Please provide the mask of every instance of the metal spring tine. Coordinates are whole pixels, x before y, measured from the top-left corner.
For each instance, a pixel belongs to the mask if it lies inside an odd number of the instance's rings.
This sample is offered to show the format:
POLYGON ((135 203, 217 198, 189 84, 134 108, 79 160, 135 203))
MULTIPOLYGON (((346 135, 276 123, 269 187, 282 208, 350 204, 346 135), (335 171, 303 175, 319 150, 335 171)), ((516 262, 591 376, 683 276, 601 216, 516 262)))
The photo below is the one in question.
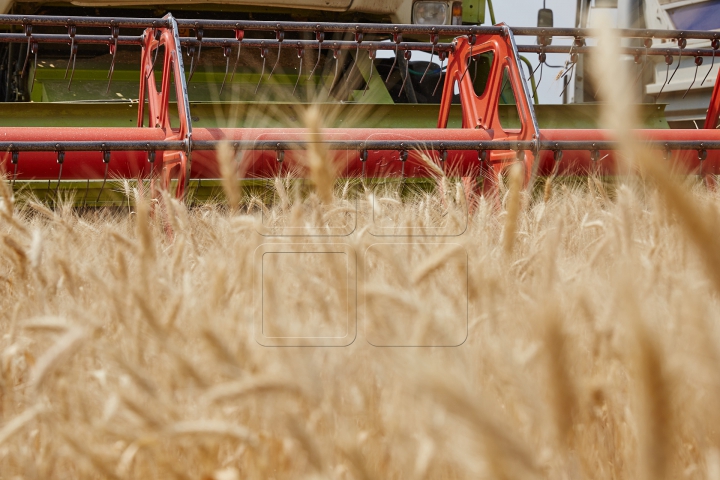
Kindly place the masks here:
POLYGON ((32 80, 30 88, 30 94, 33 91, 36 78, 37 70, 37 59, 38 55, 39 45, 37 42, 33 42, 31 49, 31 51, 34 55, 34 71, 32 80))
POLYGON ((111 86, 112 78, 114 71, 116 57, 118 37, 119 33, 119 27, 113 25, 112 30, 112 35, 114 39, 114 43, 110 45, 110 52, 112 55, 111 65, 108 74, 108 84, 106 90, 106 96, 109 92, 110 86, 111 86))
POLYGON ((320 31, 316 31, 316 39, 318 43, 318 57, 316 63, 310 73, 308 77, 309 81, 312 77, 319 64, 321 56, 322 48, 322 42, 324 41, 325 37, 325 32, 320 31))
POLYGON ((351 76, 355 69, 356 69, 359 57, 360 45, 363 40, 364 36, 363 32, 355 32, 355 40, 357 44, 356 49, 356 53, 354 61, 350 69, 347 74, 345 83, 347 84, 351 76))
POLYGON ((666 71, 666 78, 655 100, 657 101, 662 93, 665 86, 668 82, 669 71, 669 67, 672 63, 673 61, 673 57, 669 55, 665 55, 666 71))
POLYGON ((86 202, 87 196, 89 189, 89 185, 90 179, 87 179, 86 182, 86 189, 83 198, 82 205, 83 209, 86 205, 86 202))
POLYGON ((224 46, 223 49, 223 54, 226 60, 226 68, 225 73, 221 87, 219 93, 219 95, 221 95, 223 91, 229 71, 229 61, 230 57, 229 56, 231 52, 231 47, 229 46, 224 46))
MULTIPOLYGON (((154 56, 152 65, 152 69, 153 71, 156 63, 159 50, 159 48, 155 48, 154 56)), ((161 34, 160 30, 154 29, 154 37, 155 41, 159 41, 161 34)))
POLYGON ((531 80, 533 79, 535 74, 538 70, 541 67, 542 63, 538 63, 538 64, 535 68, 531 73, 529 80, 531 80))
POLYGON ((334 87, 337 80, 338 75, 339 59, 339 50, 338 48, 334 48, 332 49, 333 53, 333 57, 335 61, 335 71, 333 80, 329 89, 329 91, 332 91, 333 87, 334 87))
POLYGON ((232 83, 239 61, 241 53, 241 48, 242 44, 241 43, 244 37, 244 30, 235 30, 235 37, 238 42, 238 50, 233 70, 230 81, 232 83))
POLYGON ((398 96, 401 95, 404 90, 409 74, 409 61, 411 57, 412 53, 409 49, 404 52, 405 64, 405 74, 400 91, 398 95, 398 96))
POLYGON ((474 65, 474 69, 472 78, 472 82, 474 85, 477 77, 478 63, 478 62, 476 58, 472 58, 473 63, 474 65))
POLYGON ((684 38, 680 38, 679 40, 678 38, 678 46, 680 51, 679 54, 679 58, 678 63, 675 68, 673 73, 667 83, 670 84, 675 75, 680 65, 682 58, 682 52, 686 45, 686 41, 684 38))
POLYGON ((13 163, 14 167, 13 178, 11 184, 12 188, 13 186, 14 188, 17 177, 19 158, 19 151, 12 151, 11 154, 11 162, 13 163))
POLYGON ((356 52, 355 59, 351 68, 347 75, 346 79, 346 83, 349 82, 351 75, 354 71, 356 68, 359 56, 360 46, 359 42, 356 47, 356 52))
POLYGON ((398 56, 399 50, 399 43, 402 42, 402 33, 396 31, 393 35, 393 40, 396 44, 395 51, 395 56, 391 68, 385 81, 386 84, 389 80, 391 75, 397 63, 398 56))
POLYGON ((88 178, 85 184, 85 195, 83 195, 83 207, 84 209, 87 201, 87 195, 90 190, 90 179, 88 178))
POLYGON ((257 94, 258 90, 263 78, 264 74, 265 67, 267 54, 268 54, 268 50, 264 45, 264 41, 261 45, 260 52, 262 60, 262 68, 260 78, 255 90, 255 94, 257 94))
POLYGON ((439 36, 436 34, 431 34, 431 42, 432 44, 430 61, 429 61, 425 71, 424 72, 420 80, 419 84, 421 84, 429 70, 433 60, 434 52, 435 47, 438 41, 439 36))
MULTIPOLYGON (((148 184, 148 189, 152 185, 153 175, 155 172, 154 168, 155 166, 154 160, 150 165, 150 170, 147 175, 148 176, 143 179, 143 185, 146 180, 147 180, 148 184)), ((150 153, 149 151, 148 154, 150 153)))
POLYGON ((538 81, 536 85, 536 89, 538 88, 542 80, 543 75, 543 71, 544 61, 540 66, 540 75, 538 81))
POLYGON ((687 95, 694 84, 696 80, 699 67, 703 63, 703 59, 700 55, 695 58, 696 69, 694 73, 693 81, 692 82, 682 97, 684 99, 686 95, 687 95))
MULTIPOLYGON (((543 71, 543 67, 545 63, 547 58, 547 54, 544 51, 544 45, 543 48, 540 53, 538 57, 539 61, 540 74, 539 79, 537 83, 535 89, 539 88, 539 86, 542 80, 543 71)), ((537 71, 537 66, 536 69, 537 71)), ((534 71, 533 74, 534 76, 534 71)))
POLYGON ((103 157, 102 160, 105 165, 103 182, 100 190, 96 199, 96 203, 100 202, 99 201, 105 186, 107 178, 111 156, 111 151, 103 151, 102 153, 103 157))
MULTIPOLYGON (((561 70, 559 79, 560 78, 564 78, 562 77, 566 76, 569 71, 569 69, 568 69, 564 71, 561 70)), ((575 44, 574 42, 571 46, 569 53, 569 57, 572 58, 573 50, 575 48, 575 44)), ((564 65, 564 69, 568 67, 568 60, 566 60, 564 65)), ((557 77, 556 80, 558 79, 557 77)))
POLYGON ((60 183, 61 182, 63 166, 65 153, 64 151, 57 151, 57 163, 60 165, 59 172, 58 180, 56 186, 55 193, 55 197, 57 201, 57 197, 60 183))
POLYGON ((561 78, 565 77, 569 74, 568 80, 565 84, 560 96, 561 98, 565 93, 566 91, 568 86, 570 85, 574 71, 575 63, 572 63, 571 67, 570 68, 561 78))
POLYGON ((193 68, 194 61, 195 57, 195 46, 193 45, 189 45, 185 48, 187 48, 187 54, 190 59, 191 59, 190 70, 188 70, 188 74, 193 68))
POLYGON ((299 67, 297 79, 293 90, 292 95, 295 95, 296 90, 299 84, 300 79, 302 75, 302 70, 304 54, 304 48, 302 47, 298 47, 297 52, 297 53, 299 60, 299 67))
POLYGON ((75 63, 77 55, 78 46, 76 43, 73 47, 72 62, 72 68, 69 81, 68 84, 67 90, 70 91, 71 86, 74 75, 75 65, 75 63))
MULTIPOLYGON (((473 33, 473 35, 468 35, 468 42, 470 45, 470 52, 469 59, 473 59, 473 47, 476 42, 476 37, 473 33)), ((468 63, 460 79, 460 83, 463 80, 469 69, 469 63, 468 63)))
MULTIPOLYGON (((154 55, 153 59, 152 66, 145 79, 146 80, 148 79, 151 74, 154 70, 158 55, 159 49, 160 48, 156 48, 154 51, 154 55)), ((159 40, 161 34, 159 30, 154 30, 154 36, 156 41, 160 41, 159 40)))
MULTIPOLYGON (((578 58, 578 54, 576 53, 571 53, 569 62, 570 64, 570 68, 568 69, 560 75, 560 79, 572 73, 572 71, 577 62, 578 58)), ((568 62, 566 62, 565 66, 567 67, 568 66, 568 62)))
POLYGON ((401 150, 397 153, 399 153, 399 158, 402 163, 401 164, 401 171, 402 183, 404 186, 405 180, 405 163, 408 157, 408 151, 406 150, 401 150))
POLYGON ((73 25, 68 25, 68 33, 71 39, 70 58, 67 63, 65 72, 64 79, 67 79, 68 70, 70 65, 70 63, 74 56, 74 54, 77 50, 75 45, 75 41, 76 27, 73 25))
POLYGON ((149 162, 151 166, 150 171, 148 175, 151 183, 151 186, 155 178, 155 167, 156 151, 154 150, 149 150, 147 153, 148 162, 149 162))
POLYGON ((368 153, 366 149, 364 149, 359 152, 359 158, 362 164, 362 171, 361 175, 364 180, 366 177, 366 162, 368 157, 368 153))
POLYGON ((268 80, 271 78, 276 68, 279 63, 281 53, 282 43, 284 39, 285 35, 285 32, 279 29, 276 33, 276 38, 278 42, 278 49, 276 61, 269 75, 268 80))
MULTIPOLYGON (((564 87, 560 95, 561 98, 565 93, 567 89, 571 82, 575 67, 577 63, 578 59, 578 53, 571 53, 570 58, 571 66, 566 72, 561 75, 561 79, 569 75, 568 80, 564 85, 564 87)), ((575 44, 572 46, 576 46, 575 44)), ((577 39, 576 42, 577 44, 577 39)))
MULTIPOLYGON (((467 73, 469 69, 469 62, 466 66, 466 68, 461 76, 460 81, 462 81, 467 73)), ((472 49, 473 51, 473 46, 471 43, 470 48, 470 61, 472 58, 473 54, 472 49)))
POLYGON ((21 78, 24 78, 26 69, 31 51, 31 43, 33 42, 32 37, 32 25, 26 24, 24 27, 24 32, 28 39, 27 48, 24 64, 21 73, 21 78))
POLYGON ((433 92, 432 96, 435 96, 437 90, 441 82, 442 78, 442 71, 444 63, 446 57, 445 52, 440 52, 439 55, 440 60, 441 60, 439 76, 438 80, 434 89, 433 92))
POLYGON ((714 66, 715 53, 720 47, 720 40, 718 39, 714 39, 711 43, 713 50, 711 66, 706 75, 701 83, 701 87, 704 84, 712 70, 714 66))
POLYGON ((196 69, 199 64, 200 60, 202 45, 202 40, 204 35, 204 31, 202 27, 196 27, 196 39, 198 40, 197 59, 194 54, 191 63, 190 73, 188 78, 188 82, 191 81, 196 69))
POLYGON ((371 62, 370 66, 370 70, 369 74, 362 96, 364 96, 367 91, 369 87, 370 81, 372 80, 372 76, 374 68, 374 61, 376 54, 376 50, 372 49, 371 48, 368 52, 369 58, 371 62))

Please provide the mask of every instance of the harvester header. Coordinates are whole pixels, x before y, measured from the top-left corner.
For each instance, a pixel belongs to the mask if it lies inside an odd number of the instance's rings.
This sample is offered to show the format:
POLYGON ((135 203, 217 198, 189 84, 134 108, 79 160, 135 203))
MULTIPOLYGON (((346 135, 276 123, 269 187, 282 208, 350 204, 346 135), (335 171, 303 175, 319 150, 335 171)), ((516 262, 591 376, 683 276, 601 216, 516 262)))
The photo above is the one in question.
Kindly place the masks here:
MULTIPOLYGON (((185 198, 190 181, 220 178, 216 149, 224 141, 235 150, 238 178, 270 178, 290 172, 303 176, 302 152, 311 142, 325 142, 343 177, 420 177, 432 175, 423 156, 428 156, 453 175, 476 179, 479 190, 490 193, 503 170, 517 161, 524 165, 526 183, 537 175, 559 174, 616 173, 619 168, 611 132, 595 129, 541 129, 537 119, 532 87, 538 69, 526 76, 519 53, 537 53, 540 60, 540 79, 546 53, 567 53, 570 59, 565 73, 570 75, 579 55, 594 51, 584 40, 598 33, 587 29, 492 26, 451 26, 177 19, 169 14, 162 18, 106 18, 0 15, 0 25, 22 26, 24 33, 0 33, 0 42, 23 43, 27 49, 26 64, 33 55, 35 63, 42 44, 68 44, 67 89, 71 89, 77 51, 85 44, 106 44, 112 57, 108 70, 108 91, 111 85, 118 46, 135 46, 140 48, 136 125, 132 127, 8 127, 0 130, 0 167, 11 173, 13 182, 24 181, 103 180, 111 178, 145 179, 166 190, 177 178, 176 197, 185 198), (336 62, 330 90, 353 74, 362 76, 365 94, 372 80, 377 50, 389 50, 395 54, 389 75, 400 69, 403 93, 409 76, 408 63, 413 51, 425 51, 438 59, 440 69, 435 89, 441 91, 437 128, 326 128, 319 138, 300 128, 234 126, 227 128, 194 128, 188 86, 207 49, 222 49, 225 69, 220 92, 234 76, 240 56, 257 56, 262 66, 256 90, 273 75, 284 48, 297 51, 297 79, 317 75, 322 52, 331 53, 324 62, 336 62), (499 117, 499 98, 508 93, 517 109, 518 126, 509 126, 499 117), (462 128, 447 128, 453 97, 461 104, 462 128), (339 76, 340 50, 355 54, 352 66, 339 76), (565 47, 544 40, 557 36, 572 37, 575 42, 565 47), (518 45, 515 36, 539 37, 540 45, 518 45), (477 65, 483 60, 488 72, 478 88, 477 65), (83 28, 108 28, 108 35, 84 34, 83 28), (190 68, 186 70, 183 61, 183 47, 190 58, 190 68), (360 55, 366 55, 366 71, 361 71, 360 55), (43 32, 63 26, 67 33, 43 32), (193 32, 194 36, 181 36, 181 32, 193 32), (314 55, 302 64, 311 51, 314 55)), ((637 136, 662 155, 708 178, 720 173, 720 80, 716 80, 704 127, 696 130, 637 130, 637 136)), ((694 56, 699 70, 705 57, 711 57, 711 70, 720 44, 720 31, 617 30, 619 37, 677 39, 677 46, 660 49, 647 40, 644 47, 625 47, 621 51, 640 60, 651 54, 668 58, 694 56), (686 38, 711 39, 711 49, 687 49, 686 38)), ((428 63, 420 83, 434 64, 428 63)))

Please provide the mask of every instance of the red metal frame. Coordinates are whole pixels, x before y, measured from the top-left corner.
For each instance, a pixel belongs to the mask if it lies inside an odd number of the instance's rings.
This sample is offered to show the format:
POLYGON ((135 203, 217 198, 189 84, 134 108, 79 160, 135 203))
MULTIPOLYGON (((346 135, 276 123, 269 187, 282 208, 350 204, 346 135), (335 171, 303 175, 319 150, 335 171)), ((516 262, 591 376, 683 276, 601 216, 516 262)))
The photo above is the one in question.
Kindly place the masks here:
MULTIPOLYGON (((525 80, 521 76, 521 72, 511 33, 506 28, 504 36, 488 35, 473 37, 474 44, 466 37, 458 37, 454 43, 454 50, 449 54, 437 126, 440 130, 447 128, 453 94, 457 83, 462 107, 462 128, 486 131, 492 140, 505 140, 509 141, 534 140, 539 137, 533 111, 528 95, 521 94, 526 92, 525 80), (521 126, 519 130, 504 129, 500 122, 498 106, 504 85, 506 72, 516 100, 521 126), (492 63, 484 91, 479 97, 476 93, 469 70, 471 58, 487 53, 493 52, 492 63)), ((517 157, 514 151, 487 151, 488 163, 483 166, 484 190, 492 190, 497 176, 507 164, 515 162, 517 157)), ((524 151, 525 181, 529 181, 533 171, 535 156, 532 151, 524 151)))
MULTIPOLYGON (((165 135, 164 140, 184 140, 189 138, 191 130, 187 101, 183 101, 187 96, 184 81, 184 75, 176 31, 166 28, 149 28, 145 31, 141 62, 138 119, 138 127, 143 128, 145 112, 145 102, 147 98, 148 127, 162 129, 165 135), (179 118, 179 130, 172 130, 169 111, 171 74, 175 79, 175 89, 179 118), (160 47, 164 47, 163 66, 160 91, 157 90, 154 72, 154 63, 160 47), (156 32, 159 37, 156 41, 156 32)), ((169 189, 172 177, 177 173, 178 179, 176 197, 183 198, 188 179, 189 169, 188 151, 162 151, 160 179, 162 189, 169 189)))

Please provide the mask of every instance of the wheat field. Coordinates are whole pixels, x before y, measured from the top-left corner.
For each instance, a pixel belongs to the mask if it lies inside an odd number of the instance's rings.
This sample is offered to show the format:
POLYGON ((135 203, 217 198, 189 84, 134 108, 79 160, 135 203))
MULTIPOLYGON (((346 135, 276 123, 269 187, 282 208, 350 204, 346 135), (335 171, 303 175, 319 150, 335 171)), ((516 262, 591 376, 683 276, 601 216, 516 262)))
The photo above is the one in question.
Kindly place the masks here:
MULTIPOLYGON (((720 398, 717 240, 718 194, 697 185, 665 192, 662 185, 632 180, 609 188, 592 176, 587 182, 550 184, 540 196, 506 190, 500 209, 481 199, 463 234, 429 241, 422 237, 375 237, 362 228, 339 241, 321 237, 267 239, 258 233, 259 217, 218 204, 188 209, 169 198, 164 213, 152 216, 142 200, 131 211, 79 213, 63 205, 53 210, 39 204, 13 205, 5 187, 0 265, 1 387, 0 469, 3 478, 589 478, 716 478, 720 473, 716 403, 720 398), (356 289, 346 278, 345 262, 320 254, 280 265, 261 277, 268 342, 258 340, 256 298, 258 245, 325 246, 333 242, 356 254, 356 289), (341 336, 355 288, 357 331, 340 339, 343 348, 323 346, 341 336), (315 347, 271 347, 274 337, 293 345, 295 336, 315 347), (683 195, 673 211, 666 200, 670 194, 683 195), (392 348, 380 345, 437 345, 392 348)), ((437 192, 407 202, 388 189, 374 192, 408 225, 421 221, 437 192)), ((369 225, 374 201, 369 193, 357 196, 357 223, 369 225)), ((292 217, 293 205, 266 206, 277 219, 292 217)), ((462 222, 461 210, 448 201, 447 214, 462 222)), ((339 187, 329 205, 346 205, 339 187)))
MULTIPOLYGON (((6 181, 0 184, 0 478, 377 479, 609 479, 720 479, 720 304, 719 194, 684 176, 670 176, 661 164, 625 140, 643 175, 616 178, 611 184, 595 176, 573 182, 550 179, 532 193, 521 188, 518 171, 512 171, 497 200, 467 197, 461 182, 438 173, 435 189, 408 196, 397 184, 372 187, 336 181, 322 151, 308 151, 313 188, 305 194, 287 177, 272 180, 275 202, 267 203, 237 188, 223 151, 226 201, 189 208, 165 195, 158 203, 136 189, 134 205, 122 210, 77 211, 67 202, 51 206, 15 199, 6 181)), ((317 118, 309 116, 309 128, 319 128, 317 118)))

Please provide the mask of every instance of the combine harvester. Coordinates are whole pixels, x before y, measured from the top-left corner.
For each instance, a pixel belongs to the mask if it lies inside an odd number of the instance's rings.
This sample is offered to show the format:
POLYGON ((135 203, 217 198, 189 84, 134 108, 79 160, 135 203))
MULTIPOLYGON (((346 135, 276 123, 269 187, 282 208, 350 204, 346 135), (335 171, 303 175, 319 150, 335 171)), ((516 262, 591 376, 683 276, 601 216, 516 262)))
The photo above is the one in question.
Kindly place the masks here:
MULTIPOLYGON (((474 178, 478 192, 492 193, 499 173, 517 161, 524 165, 527 184, 537 174, 583 175, 593 171, 606 176, 618 173, 620 162, 614 152, 617 146, 608 132, 597 129, 541 128, 519 52, 538 53, 542 62, 547 52, 567 53, 572 63, 593 49, 584 43, 594 32, 585 29, 493 26, 346 23, 234 20, 179 20, 169 14, 161 18, 121 18, 0 15, 0 25, 14 26, 23 33, 0 33, 0 42, 22 44, 26 50, 24 71, 37 73, 37 52, 46 44, 68 45, 67 82, 72 82, 77 51, 89 44, 106 45, 113 57, 108 76, 111 82, 119 46, 139 46, 137 119, 134 127, 81 125, 50 127, 9 126, 0 128, 0 163, 15 186, 41 184, 49 197, 66 186, 76 189, 78 204, 100 204, 107 179, 144 180, 174 192, 175 197, 188 200, 203 185, 221 177, 215 150, 226 141, 236 153, 239 179, 273 178, 291 173, 305 177, 304 151, 311 142, 322 142, 340 167, 339 177, 411 178, 433 176, 422 156, 425 152, 454 177, 474 178), (346 86, 351 74, 362 87, 349 93, 357 101, 378 78, 375 62, 381 49, 395 54, 389 74, 401 73, 400 95, 409 87, 409 62, 413 51, 425 51, 440 59, 442 75, 429 62, 423 75, 434 78, 441 93, 436 128, 325 128, 319 139, 301 128, 233 126, 227 127, 197 127, 188 94, 188 85, 205 53, 214 50, 222 52, 225 67, 219 92, 231 87, 237 59, 253 56, 263 66, 258 85, 272 76, 282 51, 297 53, 296 85, 323 71, 336 73, 325 81, 329 91, 346 86), (454 101, 460 103, 460 128, 448 128, 454 101), (541 45, 517 45, 516 36, 539 37, 541 45), (572 46, 550 46, 551 37, 573 37, 572 46), (183 46, 192 58, 189 72, 183 64, 183 46), (345 53, 355 54, 349 69, 344 63, 345 53), (510 95, 510 112, 499 100, 510 95), (105 35, 84 32, 105 29, 105 35)), ((658 151, 657 160, 672 159, 689 172, 711 179, 720 172, 720 78, 716 82, 702 130, 643 129, 636 132, 649 148, 658 151)), ((620 37, 644 39, 650 45, 653 38, 677 39, 684 46, 687 39, 710 39, 713 49, 624 47, 627 56, 714 57, 720 44, 720 31, 618 30, 620 37)), ((19 111, 29 104, 14 104, 19 111)))

